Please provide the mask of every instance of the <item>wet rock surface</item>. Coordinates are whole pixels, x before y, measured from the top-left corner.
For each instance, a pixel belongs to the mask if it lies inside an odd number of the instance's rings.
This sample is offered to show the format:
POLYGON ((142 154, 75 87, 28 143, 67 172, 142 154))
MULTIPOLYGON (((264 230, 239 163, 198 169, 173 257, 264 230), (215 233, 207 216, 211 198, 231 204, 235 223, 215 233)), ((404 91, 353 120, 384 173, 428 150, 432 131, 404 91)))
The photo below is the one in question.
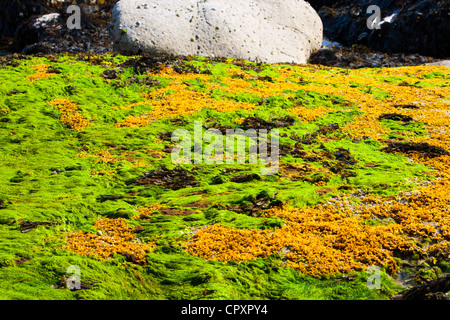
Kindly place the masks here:
POLYGON ((404 66, 413 66, 433 64, 441 64, 446 61, 431 57, 417 54, 409 54, 401 53, 389 54, 378 51, 375 51, 363 45, 354 45, 351 47, 347 47, 340 45, 335 45, 331 46, 323 47, 311 56, 308 63, 333 67, 348 68, 352 69, 363 68, 399 67, 404 66))
POLYGON ((450 288, 450 274, 445 274, 437 279, 428 281, 424 284, 417 286, 413 287, 398 294, 391 298, 391 300, 449 300, 447 293, 449 292, 450 288))
POLYGON ((389 53, 411 53, 440 58, 448 58, 450 54, 450 43, 448 39, 450 32, 450 22, 449 15, 450 5, 449 1, 415 0, 400 1, 392 0, 373 0, 355 1, 351 0, 331 1, 321 0, 317 1, 311 0, 310 4, 316 9, 324 24, 324 36, 332 40, 339 42, 346 46, 350 46, 354 44, 361 44, 369 47, 373 50, 389 53), (366 22, 374 13, 366 10, 372 5, 378 5, 381 11, 381 16, 379 25, 380 29, 369 29, 366 22))
POLYGON ((384 141, 387 143, 387 147, 384 148, 383 151, 388 152, 399 152, 407 154, 412 153, 419 153, 425 157, 438 157, 442 155, 450 155, 448 151, 440 147, 430 145, 429 143, 424 142, 420 143, 416 143, 412 142, 405 143, 394 141, 384 141))
POLYGON ((39 226, 52 226, 56 223, 52 222, 36 221, 32 221, 21 219, 19 219, 18 222, 20 222, 20 229, 22 233, 30 232, 32 230, 38 227, 39 226))
POLYGON ((181 167, 177 167, 172 170, 168 169, 164 166, 161 166, 158 170, 150 171, 145 173, 140 177, 136 180, 135 185, 153 185, 162 186, 174 190, 178 190, 183 188, 194 187, 199 185, 194 176, 191 172, 181 167))

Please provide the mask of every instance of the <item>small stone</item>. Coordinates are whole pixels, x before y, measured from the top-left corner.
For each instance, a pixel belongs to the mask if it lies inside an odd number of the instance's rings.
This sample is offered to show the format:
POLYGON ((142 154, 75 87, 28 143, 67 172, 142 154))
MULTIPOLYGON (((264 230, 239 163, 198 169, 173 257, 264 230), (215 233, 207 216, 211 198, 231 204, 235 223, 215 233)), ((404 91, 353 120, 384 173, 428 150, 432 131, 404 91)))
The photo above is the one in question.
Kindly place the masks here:
POLYGON ((55 175, 60 173, 64 171, 61 169, 57 169, 50 174, 55 175))

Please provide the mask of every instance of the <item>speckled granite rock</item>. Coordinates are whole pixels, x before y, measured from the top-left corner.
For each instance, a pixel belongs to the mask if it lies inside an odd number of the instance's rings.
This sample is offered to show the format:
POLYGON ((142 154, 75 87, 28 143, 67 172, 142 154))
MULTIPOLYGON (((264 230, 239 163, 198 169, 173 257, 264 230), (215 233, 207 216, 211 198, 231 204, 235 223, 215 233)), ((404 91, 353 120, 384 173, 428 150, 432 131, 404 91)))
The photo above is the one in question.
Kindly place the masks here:
POLYGON ((225 56, 272 63, 285 62, 306 63, 311 53, 319 49, 322 42, 322 22, 313 8, 303 0, 276 1, 272 0, 245 1, 235 0, 224 1, 214 0, 121 0, 114 6, 113 15, 115 48, 120 52, 126 54, 135 54, 143 52, 161 52, 176 55, 225 56))

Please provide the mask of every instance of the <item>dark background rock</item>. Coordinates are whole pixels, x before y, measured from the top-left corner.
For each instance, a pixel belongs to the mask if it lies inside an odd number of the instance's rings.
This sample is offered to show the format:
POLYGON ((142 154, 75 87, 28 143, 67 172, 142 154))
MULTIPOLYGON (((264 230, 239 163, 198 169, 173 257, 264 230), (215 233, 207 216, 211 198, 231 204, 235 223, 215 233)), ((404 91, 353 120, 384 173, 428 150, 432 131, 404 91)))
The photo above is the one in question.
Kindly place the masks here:
POLYGON ((362 45, 353 45, 352 47, 336 46, 324 47, 317 52, 311 55, 311 56, 307 63, 318 64, 333 67, 348 68, 352 69, 361 68, 398 67, 403 66, 415 66, 433 63, 442 63, 439 60, 434 58, 417 54, 406 54, 404 53, 388 54, 370 49, 362 45))
POLYGON ((111 11, 117 0, 67 0, 63 1, 49 0, 0 0, 0 51, 17 52, 32 54, 40 52, 45 53, 74 52, 106 52, 112 50, 112 39, 109 31, 111 23, 111 11), (73 4, 79 5, 81 12, 81 29, 67 29, 67 20, 72 15, 67 13, 67 8, 73 4), (41 16, 55 12, 60 16, 39 28, 34 24, 41 16))
POLYGON ((336 1, 320 0, 310 0, 310 4, 317 10, 323 22, 325 38, 339 42, 346 46, 351 46, 355 44, 361 44, 378 51, 389 53, 413 53, 440 58, 448 58, 450 54, 450 0, 365 0, 361 1, 347 0, 336 1), (370 5, 378 5, 381 10, 381 20, 393 14, 399 13, 391 23, 383 23, 380 30, 371 30, 367 28, 367 19, 373 14, 365 12, 370 5))
POLYGON ((0 0, 0 35, 7 37, 13 37, 17 27, 32 16, 41 14, 48 9, 48 4, 46 0, 27 1, 21 0, 0 0))
POLYGON ((402 292, 395 296, 390 299, 392 300, 449 300, 448 295, 449 294, 445 295, 450 291, 450 274, 445 274, 436 279, 428 281, 424 284, 416 286, 402 292))

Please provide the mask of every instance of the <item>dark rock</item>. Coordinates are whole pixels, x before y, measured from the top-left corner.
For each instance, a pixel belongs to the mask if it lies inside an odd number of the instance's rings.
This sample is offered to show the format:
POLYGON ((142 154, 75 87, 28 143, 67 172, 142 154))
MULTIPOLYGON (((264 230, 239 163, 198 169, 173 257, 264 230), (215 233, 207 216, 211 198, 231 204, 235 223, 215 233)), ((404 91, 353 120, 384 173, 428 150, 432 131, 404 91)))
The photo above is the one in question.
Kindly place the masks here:
POLYGON ((413 118, 409 116, 404 115, 395 113, 384 113, 386 114, 381 114, 378 118, 378 120, 386 120, 401 121, 408 122, 413 121, 413 118))
POLYGON ((375 51, 365 46, 354 44, 351 48, 342 46, 334 46, 324 47, 312 55, 308 61, 310 63, 333 67, 346 68, 352 69, 361 68, 399 67, 402 66, 414 66, 440 62, 438 59, 417 54, 410 54, 406 55, 403 53, 389 54, 378 51, 375 51))
POLYGON ((27 93, 27 91, 22 91, 13 89, 11 92, 7 93, 7 96, 15 95, 16 94, 27 93))
POLYGON ((332 40, 339 42, 346 46, 351 46, 355 44, 361 44, 378 51, 389 53, 413 53, 440 58, 446 58, 450 56, 450 44, 448 40, 450 33, 450 21, 449 17, 450 3, 445 0, 438 1, 430 0, 408 0, 404 1, 392 0, 366 0, 362 1, 348 0, 340 1, 309 1, 318 12, 324 26, 324 36, 332 40), (373 13, 367 13, 367 8, 371 5, 376 5, 380 7, 381 13, 381 20, 380 29, 369 29, 366 22, 373 13), (393 18, 388 22, 383 20, 389 17, 393 18))
POLYGON ((30 257, 26 258, 25 257, 18 259, 14 259, 14 262, 17 264, 15 265, 19 265, 27 261, 32 260, 32 258, 30 257))
POLYGON ((252 129, 265 129, 270 130, 276 128, 286 127, 291 126, 295 124, 295 119, 289 116, 280 119, 278 119, 271 121, 266 121, 263 119, 255 117, 250 117, 244 118, 240 126, 245 130, 252 129))
POLYGON ((145 173, 135 181, 135 185, 156 185, 165 187, 174 190, 178 190, 184 188, 191 187, 195 187, 199 186, 199 182, 196 180, 194 175, 189 171, 181 167, 176 167, 173 169, 168 169, 164 166, 160 166, 158 170, 150 171, 145 173))
POLYGON ((2 0, 0 3, 0 34, 6 37, 10 37, 14 36, 15 32, 19 25, 23 24, 23 21, 28 19, 32 16, 42 14, 47 10, 47 1, 42 0, 32 1, 10 0, 2 0))
POLYGON ((282 202, 278 199, 276 199, 276 193, 272 195, 265 191, 263 191, 254 196, 250 196, 243 199, 245 202, 249 202, 251 203, 246 203, 234 205, 229 205, 225 206, 219 205, 214 206, 220 209, 224 209, 238 213, 254 216, 258 216, 261 211, 276 207, 280 208, 283 206, 282 202))
POLYGON ((126 253, 118 253, 118 254, 123 256, 124 258, 125 256, 126 261, 129 262, 136 264, 140 264, 140 262, 136 256, 137 255, 133 255, 135 254, 124 252, 126 253))
POLYGON ((55 169, 57 170, 52 171, 51 175, 55 175, 60 173, 64 171, 65 170, 59 169, 55 169))
POLYGON ((253 173, 253 174, 242 175, 238 175, 230 179, 230 181, 238 183, 242 183, 249 182, 255 180, 261 181, 261 177, 257 174, 253 173))
POLYGON ((424 284, 417 286, 411 288, 391 298, 393 300, 449 300, 444 295, 450 291, 450 274, 444 274, 444 275, 434 280, 429 281, 424 284))
POLYGON ((387 143, 387 147, 383 148, 382 151, 387 152, 392 152, 390 153, 396 152, 409 154, 410 153, 417 153, 424 157, 431 158, 438 157, 442 155, 450 155, 450 152, 440 147, 434 146, 429 144, 425 142, 420 143, 412 142, 405 143, 389 140, 385 141, 381 141, 387 143))
POLYGON ((26 54, 71 52, 69 53, 86 52, 105 53, 111 51, 112 41, 109 28, 111 24, 111 10, 116 0, 94 1, 88 0, 78 1, 20 0, 0 0, 0 50, 18 52, 26 54), (67 22, 73 13, 67 13, 67 8, 76 3, 81 9, 81 29, 68 29, 67 22))
POLYGON ((420 109, 420 106, 415 105, 411 104, 407 105, 395 105, 396 108, 407 109, 420 109))
POLYGON ((102 202, 110 200, 115 200, 123 198, 123 196, 121 195, 102 195, 99 197, 99 201, 102 202))
POLYGON ((52 222, 33 221, 32 221, 21 219, 19 219, 18 222, 20 222, 20 229, 22 233, 25 233, 30 231, 39 226, 52 226, 56 223, 52 222))

